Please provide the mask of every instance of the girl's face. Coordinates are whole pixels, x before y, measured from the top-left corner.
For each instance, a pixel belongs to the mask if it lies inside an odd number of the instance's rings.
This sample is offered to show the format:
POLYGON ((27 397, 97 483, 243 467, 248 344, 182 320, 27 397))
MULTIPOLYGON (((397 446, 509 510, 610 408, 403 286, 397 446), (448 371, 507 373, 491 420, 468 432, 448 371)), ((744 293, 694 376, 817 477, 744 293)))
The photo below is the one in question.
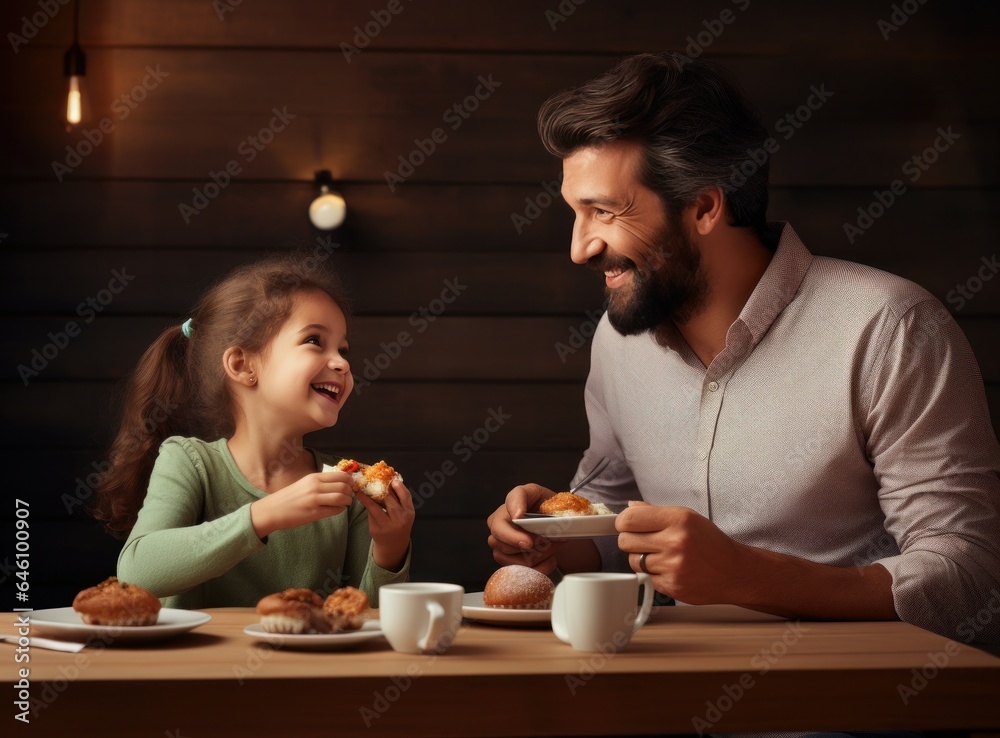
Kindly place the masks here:
POLYGON ((270 415, 262 417, 273 429, 286 428, 295 433, 305 433, 335 425, 341 408, 355 385, 347 358, 348 347, 346 322, 343 312, 327 294, 318 290, 306 290, 296 296, 293 311, 272 340, 259 364, 254 407, 270 415))

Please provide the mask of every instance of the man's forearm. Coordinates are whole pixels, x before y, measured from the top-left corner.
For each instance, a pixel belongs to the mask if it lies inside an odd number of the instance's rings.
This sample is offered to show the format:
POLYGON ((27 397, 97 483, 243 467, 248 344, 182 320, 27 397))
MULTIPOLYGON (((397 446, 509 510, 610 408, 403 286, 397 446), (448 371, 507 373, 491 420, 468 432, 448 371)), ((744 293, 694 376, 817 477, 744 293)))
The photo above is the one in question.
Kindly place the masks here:
POLYGON ((857 567, 835 567, 761 549, 746 547, 754 562, 748 569, 745 583, 738 587, 738 601, 733 603, 751 609, 792 618, 862 620, 898 620, 891 591, 892 578, 888 571, 879 564, 857 567))

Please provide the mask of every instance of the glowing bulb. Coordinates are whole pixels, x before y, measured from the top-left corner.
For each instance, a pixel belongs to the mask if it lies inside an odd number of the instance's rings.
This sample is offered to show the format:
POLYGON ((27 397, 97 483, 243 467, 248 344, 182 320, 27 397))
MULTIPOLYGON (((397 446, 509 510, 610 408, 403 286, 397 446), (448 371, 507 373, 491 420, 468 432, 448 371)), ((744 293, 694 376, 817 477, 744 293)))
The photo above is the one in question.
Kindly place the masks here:
POLYGON ((322 194, 313 201, 309 208, 309 217, 315 227, 322 230, 331 230, 338 227, 343 223, 346 213, 346 203, 342 196, 329 190, 324 184, 321 188, 322 194))
POLYGON ((82 98, 80 88, 80 79, 76 74, 70 77, 68 97, 67 100, 66 119, 69 124, 75 125, 80 123, 82 119, 82 98))

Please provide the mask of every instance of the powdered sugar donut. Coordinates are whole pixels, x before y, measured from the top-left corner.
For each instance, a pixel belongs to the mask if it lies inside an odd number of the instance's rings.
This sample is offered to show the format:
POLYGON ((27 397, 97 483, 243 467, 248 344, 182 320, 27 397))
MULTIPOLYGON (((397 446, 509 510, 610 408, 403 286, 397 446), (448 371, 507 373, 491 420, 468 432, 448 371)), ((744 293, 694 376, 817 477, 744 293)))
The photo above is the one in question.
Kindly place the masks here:
POLYGON ((484 593, 484 604, 489 607, 520 609, 547 609, 551 607, 554 584, 547 576, 532 568, 520 565, 509 565, 497 570, 487 582, 484 593))

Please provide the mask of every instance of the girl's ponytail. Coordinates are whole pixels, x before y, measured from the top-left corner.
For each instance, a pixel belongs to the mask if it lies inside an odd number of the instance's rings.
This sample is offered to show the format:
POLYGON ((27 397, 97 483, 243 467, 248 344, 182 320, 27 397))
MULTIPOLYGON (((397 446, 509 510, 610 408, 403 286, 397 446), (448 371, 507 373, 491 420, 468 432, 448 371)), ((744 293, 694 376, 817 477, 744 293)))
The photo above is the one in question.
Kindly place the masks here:
POLYGON ((172 326, 164 331, 145 352, 127 382, 121 409, 121 424, 109 452, 109 467, 100 480, 90 512, 113 536, 125 538, 135 523, 161 442, 171 435, 185 434, 188 430, 186 400, 190 392, 188 364, 189 340, 180 326, 172 326))

